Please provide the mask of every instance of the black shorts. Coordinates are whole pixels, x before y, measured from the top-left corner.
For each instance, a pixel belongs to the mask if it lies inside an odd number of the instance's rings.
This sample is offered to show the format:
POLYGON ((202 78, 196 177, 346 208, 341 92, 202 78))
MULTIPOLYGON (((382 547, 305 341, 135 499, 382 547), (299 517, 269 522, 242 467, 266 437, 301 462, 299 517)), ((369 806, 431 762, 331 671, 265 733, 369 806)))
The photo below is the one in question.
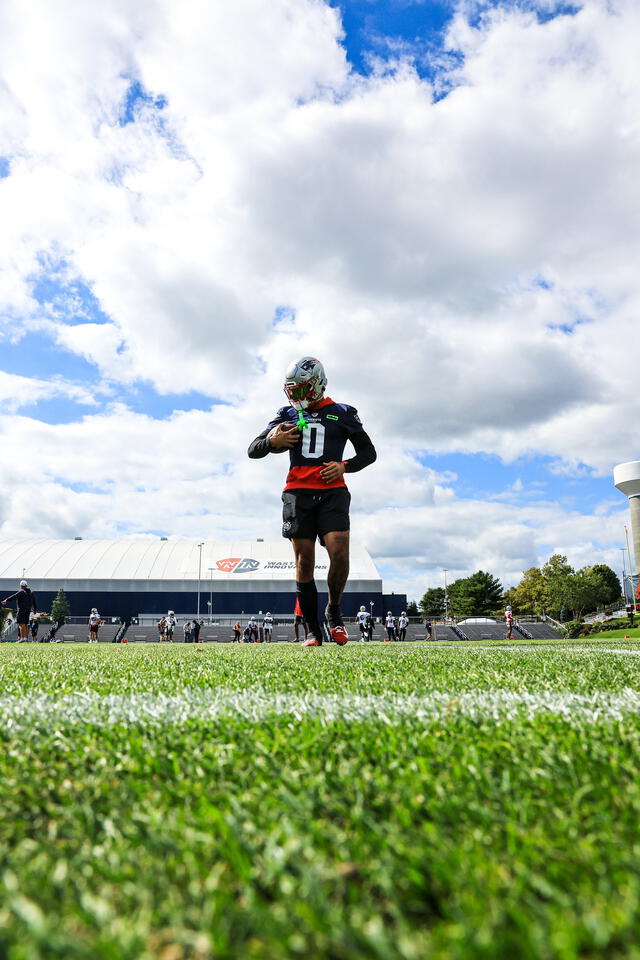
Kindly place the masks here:
POLYGON ((349 510, 351 495, 345 486, 324 491, 320 490, 301 491, 286 491, 282 493, 283 509, 283 517, 282 536, 289 539, 310 539, 315 541, 317 536, 323 546, 323 538, 326 533, 346 531, 350 530, 349 510))

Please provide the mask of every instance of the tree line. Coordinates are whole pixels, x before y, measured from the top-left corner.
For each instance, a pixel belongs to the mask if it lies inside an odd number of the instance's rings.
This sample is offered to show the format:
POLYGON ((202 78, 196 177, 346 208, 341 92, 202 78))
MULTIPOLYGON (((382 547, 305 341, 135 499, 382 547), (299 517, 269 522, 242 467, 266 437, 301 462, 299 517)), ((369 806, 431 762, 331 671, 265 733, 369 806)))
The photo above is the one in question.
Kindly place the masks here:
MULTIPOLYGON (((448 586, 446 599, 449 615, 458 618, 473 616, 501 616, 508 604, 515 614, 546 614, 556 619, 569 619, 578 620, 585 614, 617 601, 622 597, 620 579, 607 564, 596 564, 575 570, 564 555, 554 553, 542 567, 532 567, 525 571, 519 584, 504 590, 500 580, 488 572, 480 570, 468 577, 460 578, 448 586)), ((445 591, 443 587, 427 589, 419 603, 420 613, 426 617, 442 618, 445 614, 445 591)))

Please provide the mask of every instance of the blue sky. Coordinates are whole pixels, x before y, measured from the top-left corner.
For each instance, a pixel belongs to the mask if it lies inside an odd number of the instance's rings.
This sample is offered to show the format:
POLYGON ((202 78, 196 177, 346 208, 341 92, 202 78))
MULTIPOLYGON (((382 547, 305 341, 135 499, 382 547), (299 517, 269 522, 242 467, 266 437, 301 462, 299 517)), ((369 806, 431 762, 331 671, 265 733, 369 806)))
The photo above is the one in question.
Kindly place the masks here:
MULTIPOLYGON (((37 69, 27 72, 20 45, 38 42, 27 19, 11 39, 17 54, 0 67, 0 80, 11 93, 0 135, 0 203, 13 212, 0 229, 6 271, 0 277, 0 411, 8 444, 18 426, 38 443, 42 477, 28 476, 33 499, 51 505, 37 514, 44 533, 73 524, 88 536, 117 530, 201 536, 200 521, 215 515, 225 533, 250 529, 277 536, 277 491, 283 465, 273 462, 260 473, 243 461, 246 443, 281 403, 281 372, 296 353, 318 353, 328 369, 330 393, 359 407, 381 452, 377 472, 354 480, 361 536, 398 590, 407 577, 416 593, 425 569, 437 570, 456 536, 461 571, 493 564, 511 581, 532 556, 563 545, 576 563, 616 557, 627 509, 610 481, 613 463, 636 456, 628 425, 635 422, 635 367, 614 347, 634 337, 636 278, 626 270, 636 218, 633 146, 626 135, 635 118, 635 52, 626 46, 636 27, 633 4, 614 17, 603 5, 536 2, 478 4, 458 22, 454 49, 445 49, 444 34, 459 4, 402 0, 331 0, 340 13, 344 38, 319 4, 301 0, 191 8, 188 0, 172 28, 151 8, 118 32, 104 10, 68 19, 42 51, 37 69), (61 472, 58 450, 90 448, 96 479, 61 472), (109 451, 135 450, 120 483, 111 484, 109 451), (383 527, 390 517, 403 533, 405 555, 383 527), (510 537, 504 559, 494 545, 510 537)), ((0 484, 7 506, 0 529, 15 534, 31 515, 14 484, 15 467, 0 484)))

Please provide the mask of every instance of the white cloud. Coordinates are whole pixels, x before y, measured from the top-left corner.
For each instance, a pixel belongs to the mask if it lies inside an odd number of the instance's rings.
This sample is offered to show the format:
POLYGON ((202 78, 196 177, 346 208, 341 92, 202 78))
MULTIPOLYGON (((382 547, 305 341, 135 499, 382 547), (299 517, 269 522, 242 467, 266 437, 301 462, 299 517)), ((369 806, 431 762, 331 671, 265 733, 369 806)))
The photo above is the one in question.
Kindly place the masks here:
POLYGON ((71 383, 60 377, 54 377, 50 380, 45 380, 6 373, 0 370, 0 410, 7 412, 14 413, 24 407, 32 405, 58 397, 66 398, 76 403, 89 406, 95 406, 97 402, 93 391, 79 384, 71 383))
MULTIPOLYGON (((53 427, 22 419, 23 436, 43 451, 43 480, 27 475, 16 492, 14 471, 4 471, 2 534, 77 530, 97 536, 123 527, 200 534, 205 503, 226 531, 276 533, 281 460, 256 464, 244 460, 245 446, 281 401, 281 370, 299 352, 317 353, 326 361, 332 393, 357 405, 383 456, 372 472, 354 479, 355 526, 373 550, 407 572, 451 564, 491 566, 510 576, 555 539, 576 557, 606 550, 617 535, 607 515, 594 518, 509 497, 489 504, 457 499, 456 482, 418 464, 416 451, 493 453, 508 461, 524 455, 552 457, 560 470, 609 472, 613 463, 636 455, 628 446, 640 412, 636 383, 640 190, 638 185, 640 68, 635 43, 640 27, 638 4, 586 0, 579 14, 540 23, 534 15, 514 8, 490 11, 473 27, 461 11, 449 29, 448 46, 463 57, 447 78, 453 92, 434 103, 432 88, 405 63, 366 79, 348 73, 337 11, 319 0, 240 0, 236 3, 63 3, 63 7, 12 0, 0 12, 0 155, 10 157, 10 176, 0 181, 0 315, 7 317, 5 335, 37 329, 96 365, 107 384, 150 382, 162 394, 194 389, 235 404, 156 421, 118 407, 74 424, 53 427), (89 284, 109 322, 66 324, 58 312, 37 302, 33 284, 49 258, 89 284), (165 107, 139 100, 133 123, 118 125, 133 78, 165 107), (271 325, 282 305, 293 310, 287 324, 271 325), (382 531, 393 518, 393 550, 382 531), (81 453, 91 450, 90 477, 81 453)), ((13 378, 4 391, 18 398, 74 394, 80 387, 13 378)), ((6 442, 12 443, 14 424, 6 422, 6 442)))

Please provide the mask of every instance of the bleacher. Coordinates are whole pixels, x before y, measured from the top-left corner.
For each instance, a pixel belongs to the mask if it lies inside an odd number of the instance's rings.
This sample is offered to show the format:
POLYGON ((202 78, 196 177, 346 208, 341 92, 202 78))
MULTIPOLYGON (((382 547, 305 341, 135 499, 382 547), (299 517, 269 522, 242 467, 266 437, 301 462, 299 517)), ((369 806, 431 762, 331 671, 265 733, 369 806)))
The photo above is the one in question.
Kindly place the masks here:
MULTIPOLYGON (((58 642, 87 642, 89 634, 88 623, 82 624, 66 624, 59 628, 54 639, 58 642)), ((112 642, 120 628, 119 624, 102 624, 99 629, 98 636, 99 642, 112 642)), ((39 640, 45 634, 46 630, 41 626, 39 640)))
POLYGON ((565 635, 553 627, 549 624, 542 622, 524 622, 522 625, 533 639, 560 639, 565 635))

